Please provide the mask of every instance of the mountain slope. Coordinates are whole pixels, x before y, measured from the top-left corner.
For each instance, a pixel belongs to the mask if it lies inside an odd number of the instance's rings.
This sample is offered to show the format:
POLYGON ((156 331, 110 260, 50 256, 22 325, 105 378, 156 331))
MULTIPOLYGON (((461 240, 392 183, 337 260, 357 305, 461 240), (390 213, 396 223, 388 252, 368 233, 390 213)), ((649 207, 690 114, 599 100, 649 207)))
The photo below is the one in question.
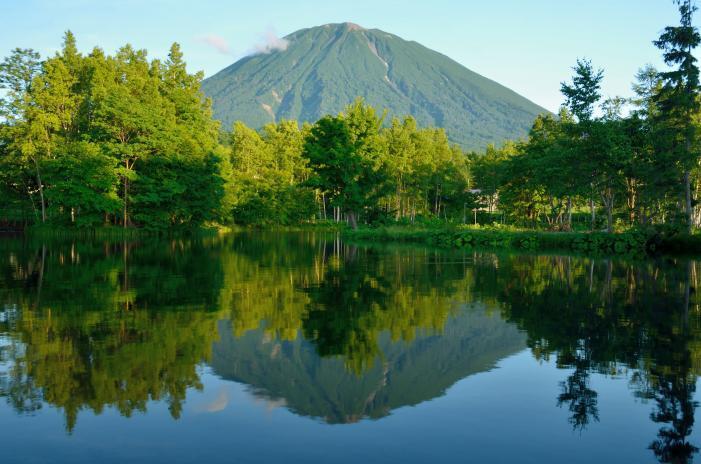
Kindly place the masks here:
POLYGON ((204 81, 203 92, 213 99, 215 117, 228 128, 236 119, 256 128, 274 120, 289 119, 313 122, 324 115, 337 113, 358 96, 362 96, 369 104, 389 111, 390 116, 414 115, 422 126, 430 125, 445 128, 451 140, 471 150, 525 135, 536 115, 547 111, 503 86, 469 70, 451 59, 421 45, 375 29, 367 30, 351 23, 327 25, 298 31, 286 37, 287 49, 247 56, 204 81))

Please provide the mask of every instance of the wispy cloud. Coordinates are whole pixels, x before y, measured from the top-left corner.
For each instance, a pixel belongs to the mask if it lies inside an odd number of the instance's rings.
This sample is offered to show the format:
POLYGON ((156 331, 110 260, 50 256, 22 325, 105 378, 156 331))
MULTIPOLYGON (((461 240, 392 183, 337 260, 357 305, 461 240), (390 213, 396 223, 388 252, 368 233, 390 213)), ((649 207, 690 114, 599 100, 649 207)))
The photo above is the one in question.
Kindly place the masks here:
POLYGON ((271 53, 275 51, 285 51, 289 45, 289 41, 283 38, 279 38, 273 28, 269 28, 263 35, 260 42, 254 46, 253 53, 265 53, 263 54, 271 53))
POLYGON ((229 404, 230 398, 230 392, 226 387, 222 387, 219 391, 215 399, 208 403, 200 405, 195 408, 195 411, 200 412, 214 413, 219 412, 227 408, 229 404))
POLYGON ((227 55, 231 55, 232 53, 231 48, 227 41, 222 37, 213 33, 208 35, 198 37, 199 41, 208 45, 214 48, 220 53, 227 55))

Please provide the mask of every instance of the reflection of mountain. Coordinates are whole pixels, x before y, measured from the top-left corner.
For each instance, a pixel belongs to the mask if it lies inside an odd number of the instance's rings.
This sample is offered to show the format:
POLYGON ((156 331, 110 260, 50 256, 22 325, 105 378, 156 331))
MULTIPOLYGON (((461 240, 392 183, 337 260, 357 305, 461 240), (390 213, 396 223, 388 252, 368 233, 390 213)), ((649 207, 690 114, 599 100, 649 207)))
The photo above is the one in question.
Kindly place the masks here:
POLYGON ((353 422, 365 417, 379 418, 402 406, 414 405, 441 395, 453 384, 464 377, 491 369, 500 359, 525 348, 525 336, 512 325, 505 323, 496 315, 487 315, 482 308, 471 307, 460 311, 449 320, 442 334, 421 332, 410 342, 393 342, 386 331, 378 338, 382 357, 360 374, 351 372, 340 357, 321 358, 312 344, 299 337, 293 341, 272 340, 259 329, 236 339, 229 324, 220 321, 220 340, 214 344, 211 364, 215 372, 224 378, 248 384, 255 395, 270 401, 283 401, 291 410, 298 414, 321 418, 330 423, 344 423, 353 422))
MULTIPOLYGON (((657 434, 649 446, 660 462, 689 462, 697 452, 694 432, 697 379, 701 372, 701 268, 698 262, 673 258, 635 262, 555 256, 503 255, 383 247, 357 248, 332 237, 309 234, 258 234, 190 240, 177 239, 136 243, 0 241, 0 398, 20 414, 32 414, 46 404, 63 411, 69 432, 83 411, 101 412, 110 407, 126 416, 145 410, 153 400, 167 405, 173 418, 179 417, 189 389, 204 387, 197 366, 210 360, 217 374, 249 385, 256 396, 274 404, 286 404, 296 413, 338 423, 381 417, 400 407, 434 398, 465 376, 490 369, 501 358, 528 346, 537 360, 553 360, 564 371, 554 403, 569 411, 569 423, 581 433, 608 413, 599 402, 606 394, 592 376, 626 371, 634 395, 649 402, 657 434)), ((223 408, 225 397, 211 406, 223 408)))

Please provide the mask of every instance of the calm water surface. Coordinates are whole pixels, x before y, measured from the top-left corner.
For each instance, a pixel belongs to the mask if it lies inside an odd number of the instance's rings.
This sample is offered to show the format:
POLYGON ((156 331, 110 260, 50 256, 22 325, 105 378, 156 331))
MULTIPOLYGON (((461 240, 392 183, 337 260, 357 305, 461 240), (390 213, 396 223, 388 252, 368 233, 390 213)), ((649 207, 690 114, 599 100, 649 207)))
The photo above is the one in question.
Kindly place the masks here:
POLYGON ((639 262, 569 257, 434 251, 420 248, 351 246, 331 236, 307 234, 244 234, 221 238, 114 243, 81 241, 50 243, 0 238, 0 449, 2 462, 144 463, 217 462, 516 462, 621 463, 690 462, 696 458, 701 435, 694 423, 701 358, 701 302, 696 291, 701 266, 696 261, 669 258, 639 262))

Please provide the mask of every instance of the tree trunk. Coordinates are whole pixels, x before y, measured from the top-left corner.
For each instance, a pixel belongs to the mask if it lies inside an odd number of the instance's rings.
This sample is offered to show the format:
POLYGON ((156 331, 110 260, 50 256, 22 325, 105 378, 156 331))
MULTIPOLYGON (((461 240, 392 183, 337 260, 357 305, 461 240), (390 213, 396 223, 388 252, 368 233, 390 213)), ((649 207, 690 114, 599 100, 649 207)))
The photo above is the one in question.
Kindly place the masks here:
MULTIPOLYGON (((691 176, 690 169, 687 168, 684 173, 685 203, 685 210, 687 222, 687 233, 691 234, 693 229, 692 218, 693 213, 691 185, 691 176)), ((692 145, 695 133, 696 132, 694 123, 692 120, 692 108, 687 105, 686 118, 687 127, 686 134, 685 147, 687 156, 692 155, 692 145)), ((697 102, 698 82, 695 89, 688 84, 685 89, 690 100, 691 101, 697 102)), ((686 5, 693 12, 696 8, 690 0, 686 5)), ((693 47, 689 43, 687 51, 691 57, 693 47)), ((695 72, 698 73, 698 67, 695 72)), ((691 73, 690 69, 688 72, 691 73)))
POLYGON ((691 234, 692 230, 693 222, 692 216, 693 214, 692 206, 691 183, 691 175, 689 170, 684 171, 685 206, 685 213, 687 224, 687 233, 691 234))
POLYGON ((433 210, 434 214, 437 214, 438 202, 438 198, 439 192, 438 185, 436 185, 435 193, 434 198, 434 206, 433 210))
POLYGON ((39 221, 38 220, 38 214, 33 195, 29 186, 24 181, 24 185, 31 203, 34 216, 35 220, 39 221))
POLYGON ((627 181, 628 191, 629 222, 632 227, 637 220, 639 215, 637 213, 637 194, 635 182, 634 180, 627 181))
POLYGON ((403 215, 402 206, 402 196, 401 175, 397 183, 396 200, 397 210, 395 216, 395 220, 399 220, 403 215))
POLYGON ((606 209, 607 217, 607 233, 613 233, 613 209, 615 194, 611 192, 610 187, 601 193, 601 198, 604 205, 606 209))
MULTIPOLYGON (((124 181, 124 194, 123 217, 123 227, 126 229, 128 226, 128 176, 125 172, 124 181)), ((125 167, 127 171, 130 169, 128 158, 125 162, 125 167)))
POLYGON ((347 212, 348 221, 354 231, 358 228, 356 214, 355 212, 347 212))
POLYGON ((40 170, 38 161, 36 157, 34 157, 34 160, 36 172, 36 177, 38 185, 40 196, 41 209, 42 223, 46 222, 46 210, 43 189, 43 185, 41 179, 40 170))
MULTIPOLYGON (((699 205, 695 205, 692 209, 692 224, 694 228, 699 227, 700 216, 699 215, 701 211, 699 209, 699 205)), ((692 189, 692 198, 698 198, 699 196, 700 185, 698 175, 696 178, 695 184, 692 189)))

